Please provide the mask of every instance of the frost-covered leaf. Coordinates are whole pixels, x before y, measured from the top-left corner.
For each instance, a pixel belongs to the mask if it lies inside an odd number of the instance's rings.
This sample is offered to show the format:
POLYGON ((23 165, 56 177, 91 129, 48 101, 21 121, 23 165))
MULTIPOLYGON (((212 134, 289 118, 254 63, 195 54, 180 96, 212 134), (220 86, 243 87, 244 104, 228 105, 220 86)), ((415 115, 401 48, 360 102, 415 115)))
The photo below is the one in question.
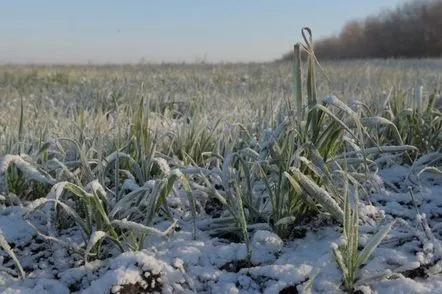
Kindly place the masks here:
POLYGON ((342 223, 344 219, 344 215, 343 211, 336 201, 335 201, 327 191, 321 188, 316 184, 312 180, 297 169, 293 167, 292 172, 296 180, 306 193, 314 199, 323 206, 324 210, 331 214, 333 218, 342 223))
POLYGON ((358 257, 356 266, 357 268, 362 265, 366 262, 373 252, 386 236, 388 234, 395 222, 396 221, 392 221, 392 222, 380 229, 370 240, 358 257))
POLYGON ((96 244, 102 239, 108 236, 109 235, 105 232, 101 231, 97 231, 93 232, 88 242, 84 255, 84 259, 86 263, 90 252, 95 244, 96 244))
POLYGON ((7 254, 12 258, 16 265, 18 270, 18 274, 21 279, 24 279, 25 277, 25 273, 21 265, 21 264, 5 238, 4 237, 2 230, 0 228, 0 245, 7 254))
POLYGON ((35 167, 18 155, 6 155, 0 158, 0 193, 8 195, 7 171, 10 165, 13 164, 22 172, 26 180, 31 181, 36 181, 42 183, 51 185, 55 184, 56 180, 49 178, 41 172, 35 167))
POLYGON ((114 220, 113 219, 112 224, 117 226, 123 229, 126 229, 134 231, 140 233, 149 234, 153 234, 159 236, 165 236, 171 232, 175 228, 177 221, 174 221, 170 227, 164 231, 161 231, 157 229, 152 227, 146 226, 142 224, 126 220, 114 220))

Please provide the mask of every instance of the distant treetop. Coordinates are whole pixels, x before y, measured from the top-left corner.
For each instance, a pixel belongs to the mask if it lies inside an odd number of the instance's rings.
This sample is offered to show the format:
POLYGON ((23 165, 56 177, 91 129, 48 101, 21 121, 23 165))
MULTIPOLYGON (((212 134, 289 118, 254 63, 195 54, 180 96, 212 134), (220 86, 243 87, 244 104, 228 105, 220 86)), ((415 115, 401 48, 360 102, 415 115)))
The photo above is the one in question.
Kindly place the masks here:
MULTIPOLYGON (((317 57, 321 60, 340 59, 388 58, 409 58, 442 57, 442 0, 415 0, 400 5, 391 10, 385 10, 374 16, 370 16, 362 20, 353 20, 344 25, 339 35, 320 39, 314 44, 317 57)), ((291 60, 294 54, 290 52, 283 56, 281 60, 291 60)))

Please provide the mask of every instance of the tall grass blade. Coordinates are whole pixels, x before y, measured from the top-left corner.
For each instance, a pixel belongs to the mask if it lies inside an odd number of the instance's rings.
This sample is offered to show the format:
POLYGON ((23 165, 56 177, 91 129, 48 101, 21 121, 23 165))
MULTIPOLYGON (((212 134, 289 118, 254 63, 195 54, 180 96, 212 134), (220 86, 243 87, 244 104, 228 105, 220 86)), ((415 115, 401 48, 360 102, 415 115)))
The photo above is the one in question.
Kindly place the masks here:
POLYGON ((360 254, 357 260, 356 267, 358 268, 366 262, 373 252, 382 241, 387 235, 391 229, 395 222, 396 221, 392 221, 392 222, 386 225, 381 229, 373 236, 365 247, 360 254))
POLYGON ((297 114, 300 115, 300 121, 304 121, 304 107, 302 87, 302 75, 301 52, 301 44, 298 43, 294 45, 294 55, 293 78, 293 89, 295 94, 296 110, 297 114))
POLYGON ((18 275, 22 280, 24 279, 26 275, 21 264, 5 238, 3 233, 1 229, 0 230, 0 245, 6 253, 7 254, 10 256, 16 265, 18 271, 18 275))
POLYGON ((323 189, 318 186, 308 177, 296 168, 292 168, 291 170, 293 174, 294 178, 299 184, 303 190, 320 204, 321 204, 325 211, 331 214, 334 219, 343 224, 344 216, 344 212, 338 204, 330 195, 327 191, 323 189))

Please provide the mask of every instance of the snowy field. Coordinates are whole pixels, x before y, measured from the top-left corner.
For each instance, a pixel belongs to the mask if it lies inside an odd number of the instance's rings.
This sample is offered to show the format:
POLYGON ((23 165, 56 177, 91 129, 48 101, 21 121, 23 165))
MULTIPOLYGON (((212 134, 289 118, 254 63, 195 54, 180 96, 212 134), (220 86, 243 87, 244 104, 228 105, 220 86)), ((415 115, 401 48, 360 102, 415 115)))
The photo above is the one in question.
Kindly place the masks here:
POLYGON ((181 65, 105 67, 25 67, 3 66, 0 79, 0 293, 394 293, 442 293, 442 64, 436 60, 420 61, 360 61, 299 65, 283 64, 181 65))

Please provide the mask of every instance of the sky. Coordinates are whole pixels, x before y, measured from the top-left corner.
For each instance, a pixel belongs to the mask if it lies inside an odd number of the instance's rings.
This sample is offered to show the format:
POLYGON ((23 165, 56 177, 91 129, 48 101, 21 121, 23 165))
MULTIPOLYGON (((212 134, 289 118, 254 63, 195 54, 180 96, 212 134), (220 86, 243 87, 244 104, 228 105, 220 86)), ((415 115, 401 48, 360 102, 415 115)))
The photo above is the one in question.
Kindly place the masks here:
POLYGON ((290 51, 294 43, 300 40, 300 29, 308 25, 313 31, 314 38, 337 34, 347 21, 378 13, 382 9, 395 7, 404 0, 247 0, 99 0, 0 0, 0 63, 42 63, 61 64, 65 63, 86 64, 156 62, 232 62, 271 61, 290 51))

